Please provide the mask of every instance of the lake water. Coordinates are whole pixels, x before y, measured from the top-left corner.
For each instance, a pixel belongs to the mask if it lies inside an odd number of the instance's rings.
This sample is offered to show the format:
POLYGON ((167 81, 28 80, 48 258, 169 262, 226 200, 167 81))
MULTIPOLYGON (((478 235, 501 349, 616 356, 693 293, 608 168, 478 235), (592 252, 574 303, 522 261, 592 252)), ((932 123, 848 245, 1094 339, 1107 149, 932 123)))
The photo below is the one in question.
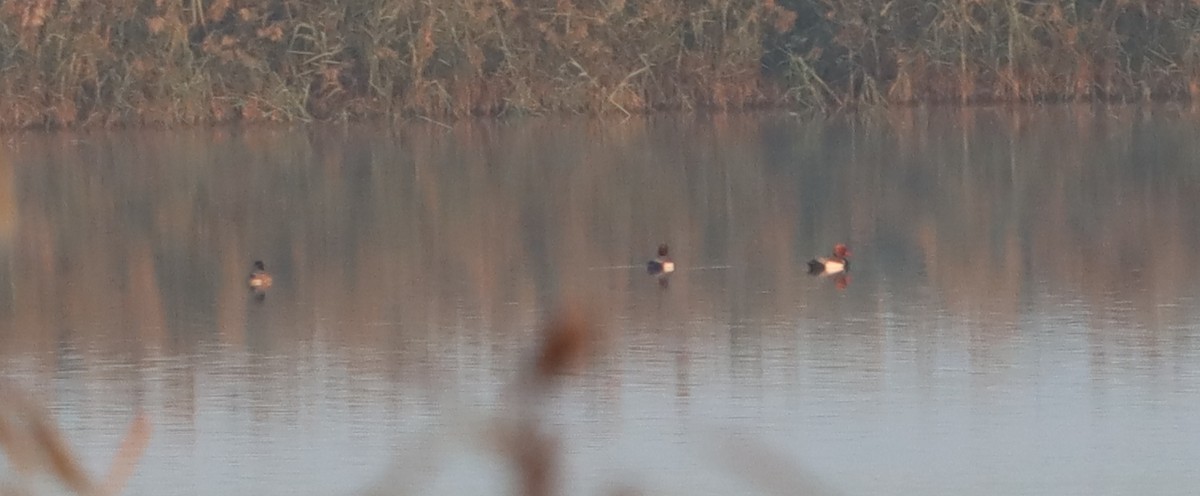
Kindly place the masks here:
POLYGON ((0 152, 0 375, 42 398, 90 472, 103 474, 135 410, 144 411, 154 426, 150 444, 126 495, 309 494, 512 494, 508 459, 485 447, 490 419, 512 413, 512 384, 530 360, 546 317, 566 303, 591 309, 602 335, 585 369, 539 400, 544 430, 559 439, 562 494, 819 494, 1010 495, 1194 494, 1200 477, 1200 113, 1170 107, 1049 107, 1036 108, 916 109, 814 120, 785 115, 664 116, 626 121, 540 118, 437 126, 185 130, 8 135, 0 152), (848 281, 807 275, 805 261, 848 243, 853 256, 848 281), (679 269, 662 289, 643 267, 660 242, 669 242, 679 269), (257 258, 274 273, 274 286, 261 302, 246 291, 246 275, 257 258))

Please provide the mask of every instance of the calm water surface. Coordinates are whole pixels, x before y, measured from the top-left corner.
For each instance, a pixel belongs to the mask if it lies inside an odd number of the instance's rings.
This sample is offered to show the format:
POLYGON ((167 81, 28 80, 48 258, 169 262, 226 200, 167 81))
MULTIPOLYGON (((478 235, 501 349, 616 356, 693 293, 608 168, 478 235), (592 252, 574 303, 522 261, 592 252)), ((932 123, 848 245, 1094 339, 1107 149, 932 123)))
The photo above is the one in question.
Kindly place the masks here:
POLYGON ((545 316, 566 301, 585 302, 602 317, 604 341, 586 369, 546 399, 546 428, 561 440, 564 494, 609 494, 622 487, 653 494, 782 494, 798 478, 833 494, 1194 494, 1200 479, 1200 115, 1169 108, 1052 107, 1036 109, 917 110, 810 121, 783 116, 665 117, 621 122, 547 119, 396 128, 229 129, 9 136, 0 159, 0 375, 41 395, 91 472, 102 473, 136 408, 147 412, 155 428, 129 495, 312 494, 506 494, 511 480, 506 460, 481 447, 486 419, 505 413, 509 385, 529 359, 545 316), (805 261, 839 242, 849 243, 854 259, 847 287, 806 275, 805 261), (664 291, 641 266, 665 240, 681 268, 664 291), (261 303, 246 294, 244 279, 253 259, 265 259, 276 285, 261 303), (732 436, 751 454, 720 444, 732 436))

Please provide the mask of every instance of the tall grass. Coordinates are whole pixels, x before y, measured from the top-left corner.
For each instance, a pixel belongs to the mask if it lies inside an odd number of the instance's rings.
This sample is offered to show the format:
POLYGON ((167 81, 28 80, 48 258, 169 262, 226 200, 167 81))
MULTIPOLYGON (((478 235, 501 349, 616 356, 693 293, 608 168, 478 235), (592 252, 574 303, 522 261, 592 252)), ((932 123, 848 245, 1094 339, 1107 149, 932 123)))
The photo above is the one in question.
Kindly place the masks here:
POLYGON ((902 102, 933 101, 984 102, 1097 99, 1110 100, 1176 99, 1196 97, 1200 72, 1200 6, 1193 2, 1130 2, 1103 0, 843 0, 827 2, 795 0, 784 5, 808 15, 800 17, 810 22, 785 33, 768 36, 774 39, 767 48, 776 61, 804 53, 808 63, 848 100, 902 102))
POLYGON ((301 121, 393 116, 444 117, 552 112, 631 113, 663 108, 737 108, 757 106, 811 106, 949 101, 958 102, 1103 99, 1193 98, 1200 90, 1200 6, 1194 2, 1148 2, 1101 0, 552 0, 104 0, 93 2, 14 0, 0 4, 0 127, 87 126, 245 121, 301 121))

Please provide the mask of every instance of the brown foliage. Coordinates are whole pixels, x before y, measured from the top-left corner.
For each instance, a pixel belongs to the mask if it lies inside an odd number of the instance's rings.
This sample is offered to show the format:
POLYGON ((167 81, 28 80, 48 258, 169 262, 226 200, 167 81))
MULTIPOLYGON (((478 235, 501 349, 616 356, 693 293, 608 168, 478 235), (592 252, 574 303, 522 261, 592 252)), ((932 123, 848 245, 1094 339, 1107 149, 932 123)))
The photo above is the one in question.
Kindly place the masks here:
POLYGON ((671 0, 628 2, 453 0, 445 2, 316 0, 175 2, 17 0, 0 5, 0 46, 8 47, 2 60, 0 127, 279 120, 340 119, 402 115, 434 117, 548 112, 627 113, 666 108, 734 109, 760 106, 939 101, 959 102, 1100 99, 1191 98, 1200 68, 1200 5, 1177 2, 1140 6, 1119 2, 1084 5, 1064 0, 1029 2, 815 0, 726 0, 700 3, 671 0))

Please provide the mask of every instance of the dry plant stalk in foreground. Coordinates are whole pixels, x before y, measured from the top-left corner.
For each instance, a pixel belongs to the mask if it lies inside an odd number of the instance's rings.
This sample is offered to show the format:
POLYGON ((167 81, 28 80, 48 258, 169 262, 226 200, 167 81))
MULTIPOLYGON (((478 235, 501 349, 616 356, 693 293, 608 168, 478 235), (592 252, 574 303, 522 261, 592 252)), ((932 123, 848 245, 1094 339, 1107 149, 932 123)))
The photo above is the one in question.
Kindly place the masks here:
POLYGON ((361 493, 368 496, 378 496, 415 493, 413 488, 431 480, 443 464, 441 447, 448 440, 464 441, 471 450, 477 450, 502 460, 512 470, 514 485, 511 494, 526 496, 546 496, 557 494, 563 455, 559 438, 547 430, 542 412, 550 395, 568 374, 581 370, 599 337, 598 328, 589 314, 573 306, 554 315, 543 329, 538 349, 524 364, 524 368, 502 396, 500 410, 468 426, 459 425, 452 419, 446 419, 451 428, 430 432, 424 442, 400 455, 392 471, 361 493))
POLYGON ((140 413, 135 416, 116 454, 108 475, 103 481, 97 481, 88 475, 70 449, 47 409, 23 390, 13 385, 0 382, 0 419, 0 446, 16 476, 15 486, 0 486, 0 495, 15 494, 32 494, 33 480, 45 475, 72 493, 83 496, 113 496, 120 493, 131 476, 149 441, 151 426, 147 417, 140 413))
MULTIPOLYGON (((515 474, 514 494, 528 496, 550 496, 557 493, 563 455, 558 438, 546 430, 541 410, 550 393, 563 377, 581 368, 597 341, 597 328, 590 317, 577 310, 567 310, 554 317, 544 329, 541 345, 505 403, 509 406, 506 417, 491 419, 483 431, 490 450, 507 461, 515 474)), ((114 496, 120 493, 131 476, 149 441, 151 427, 147 417, 140 413, 135 416, 115 456, 107 477, 102 482, 91 478, 71 451, 47 410, 21 388, 0 382, 0 436, 0 446, 16 476, 16 485, 0 485, 0 496, 33 495, 36 480, 45 475, 72 493, 83 496, 114 496)), ((723 443, 711 449, 731 471, 742 476, 770 494, 828 494, 816 481, 753 444, 723 443)), ((620 487, 619 494, 639 494, 636 488, 620 487)), ((367 494, 388 493, 378 488, 367 494)))
MULTIPOLYGON (((421 493, 413 488, 431 479, 441 464, 438 446, 441 439, 455 438, 504 461, 512 471, 514 484, 509 493, 518 496, 549 496, 561 494, 562 468, 565 455, 560 438, 551 432, 543 412, 554 391, 568 374, 584 370, 589 357, 596 355, 603 336, 593 316, 573 306, 553 316, 543 329, 539 346, 502 399, 502 408, 496 414, 483 419, 483 423, 463 429, 460 425, 446 431, 430 433, 429 443, 412 450, 420 455, 398 461, 393 471, 361 494, 372 496, 421 493), (460 437, 462 432, 468 432, 466 440, 460 437)), ((767 495, 829 495, 837 493, 819 481, 817 477, 788 461, 786 457, 763 444, 718 433, 700 436, 696 454, 719 470, 741 479, 767 495)), ((599 494, 627 496, 649 494, 644 488, 618 481, 599 494)))
MULTIPOLYGON (((541 345, 527 371, 526 381, 520 384, 510 406, 516 415, 510 424, 495 430, 498 452, 508 459, 517 476, 518 485, 513 494, 525 496, 548 496, 559 493, 556 489, 563 454, 557 438, 543 429, 544 421, 539 410, 552 390, 565 375, 582 370, 600 337, 594 319, 576 308, 570 308, 556 316, 544 328, 541 345)), ((700 454, 731 475, 737 476, 768 495, 827 495, 836 493, 815 476, 787 461, 786 457, 755 441, 714 434, 698 445, 700 454)), ((617 486, 611 494, 643 494, 637 487, 617 486)))
POLYGON ((571 308, 556 316, 543 330, 543 340, 532 367, 529 381, 515 399, 518 416, 507 435, 500 438, 502 453, 507 453, 520 482, 519 494, 527 496, 548 496, 555 493, 554 488, 559 470, 560 449, 557 438, 541 429, 542 419, 536 409, 559 378, 581 368, 597 332, 590 319, 577 309, 571 308))

